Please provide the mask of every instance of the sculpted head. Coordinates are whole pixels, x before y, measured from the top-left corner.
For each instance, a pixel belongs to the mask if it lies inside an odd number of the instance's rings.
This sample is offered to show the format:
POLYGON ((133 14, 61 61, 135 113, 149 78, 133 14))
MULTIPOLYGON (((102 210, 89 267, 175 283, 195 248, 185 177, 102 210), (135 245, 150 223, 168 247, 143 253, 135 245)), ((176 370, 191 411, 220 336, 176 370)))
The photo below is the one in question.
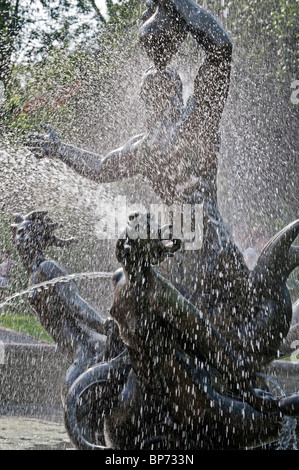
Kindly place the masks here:
POLYGON ((134 212, 129 215, 126 229, 117 242, 116 247, 116 258, 122 264, 127 272, 141 274, 152 265, 158 264, 162 262, 168 257, 174 256, 172 255, 181 248, 181 239, 174 239, 172 233, 170 232, 171 226, 167 225, 161 227, 153 222, 150 213, 144 214, 138 212, 134 212))
POLYGON ((14 222, 11 226, 13 238, 13 241, 20 256, 25 264, 29 263, 36 258, 36 256, 41 255, 45 249, 51 246, 67 246, 77 240, 75 238, 65 239, 58 238, 54 233, 55 229, 61 225, 53 222, 51 218, 47 215, 47 211, 35 211, 24 216, 17 214, 14 215, 14 222))
POLYGON ((148 70, 144 76, 141 87, 140 96, 145 105, 148 124, 149 128, 157 122, 157 121, 164 120, 175 122, 181 117, 184 107, 182 82, 178 73, 172 70, 168 69, 160 71, 153 68, 148 70))

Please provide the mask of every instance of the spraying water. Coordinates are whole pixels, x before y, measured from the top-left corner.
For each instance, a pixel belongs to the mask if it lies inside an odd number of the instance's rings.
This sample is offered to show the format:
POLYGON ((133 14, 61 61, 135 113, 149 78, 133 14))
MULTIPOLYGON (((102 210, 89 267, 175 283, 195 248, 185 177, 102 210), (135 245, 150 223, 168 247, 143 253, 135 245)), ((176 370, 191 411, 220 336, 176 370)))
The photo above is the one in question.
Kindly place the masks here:
POLYGON ((298 446, 296 434, 297 419, 292 418, 288 417, 284 417, 283 420, 281 430, 279 434, 279 439, 277 445, 276 450, 298 450, 298 446))
MULTIPOLYGON (((224 215, 232 228, 242 251, 252 246, 258 254, 273 231, 283 222, 292 220, 295 205, 291 204, 289 212, 285 212, 285 201, 281 197, 280 188, 272 183, 283 168, 288 170, 286 179, 293 181, 297 171, 294 165, 287 165, 292 149, 290 134, 278 165, 274 168, 272 163, 273 153, 281 155, 281 143, 274 137, 279 125, 277 109, 272 111, 273 96, 261 103, 260 97, 265 96, 274 83, 269 81, 268 64, 257 70, 248 58, 248 53, 237 45, 232 80, 231 92, 220 128, 222 136, 219 158, 220 170, 218 175, 219 187, 218 196, 224 215), (266 212, 268 217, 266 227, 260 234, 256 230, 266 212), (271 128, 274 121, 278 126, 271 128)), ((18 149, 16 153, 2 153, 4 171, 1 175, 3 189, 3 210, 10 214, 21 207, 28 212, 42 205, 65 220, 68 230, 75 228, 78 238, 91 244, 84 250, 89 265, 84 273, 61 276, 42 282, 9 296, 0 308, 27 294, 33 294, 40 289, 43 293, 59 283, 66 284, 75 279, 93 280, 111 278, 115 266, 114 251, 107 249, 115 242, 98 241, 94 227, 103 214, 97 213, 97 206, 102 207, 122 192, 133 201, 156 199, 142 177, 135 176, 131 182, 98 184, 72 172, 67 174, 64 164, 59 161, 48 158, 36 161, 32 156, 18 149)), ((121 75, 112 71, 108 88, 112 88, 115 99, 118 91, 126 98, 121 98, 122 106, 110 101, 104 85, 99 92, 95 88, 95 81, 89 80, 81 90, 83 95, 75 101, 75 117, 64 123, 59 114, 54 114, 53 125, 78 145, 86 145, 94 152, 101 148, 103 155, 127 140, 129 136, 143 132, 145 127, 144 109, 137 92, 142 70, 149 65, 146 59, 140 59, 140 71, 136 65, 136 55, 120 61, 121 75), (86 111, 91 105, 92 119, 86 111), (98 106, 99 101, 107 106, 103 108, 98 106)), ((191 279, 196 292, 210 288, 210 279, 216 280, 211 289, 218 300, 223 290, 217 285, 219 276, 225 286, 226 271, 238 272, 238 278, 245 278, 248 274, 235 249, 232 264, 218 264, 217 282, 211 259, 203 267, 200 258, 193 260, 192 269, 197 274, 191 279)), ((182 354, 170 360, 171 368, 177 363, 178 357, 192 379, 188 392, 196 385, 207 393, 210 408, 217 406, 219 397, 213 388, 205 371, 196 372, 182 354)), ((178 61, 185 86, 182 98, 185 106, 193 92, 194 67, 186 65, 193 50, 193 65, 197 65, 201 55, 193 44, 189 43, 178 61)), ((242 331, 242 324, 236 315, 234 321, 239 322, 238 336, 243 342, 239 349, 245 351, 249 342, 258 359, 264 342, 254 335, 255 327, 250 322, 242 331)), ((252 279, 255 286, 272 276, 272 253, 269 249, 263 255, 264 267, 260 262, 252 279)), ((184 174, 184 162, 175 159, 167 182, 161 178, 158 189, 168 198, 173 195, 173 181, 175 173, 184 174)), ((226 232, 219 230, 220 222, 219 213, 209 213, 210 222, 215 229, 217 243, 223 248, 222 242, 226 239, 226 232)), ((286 440, 291 442, 294 431, 294 421, 287 419, 282 429, 288 434, 286 440)), ((93 370, 103 383, 114 369, 113 363, 107 370, 93 370)), ((55 94, 41 97, 49 102, 52 110, 57 108, 58 98, 55 94)), ((154 173, 160 174, 161 168, 148 160, 142 163, 154 173)), ((236 406, 236 416, 240 412, 243 418, 252 416, 252 409, 240 409, 236 406)), ((216 432, 217 424, 212 420, 205 425, 211 436, 216 432)), ((116 359, 116 370, 127 370, 127 361, 116 359)), ((161 433, 172 423, 167 413, 163 417, 161 433)), ((178 304, 182 301, 186 313, 193 309, 185 299, 175 297, 178 304)), ((195 348, 195 343, 190 345, 191 333, 185 336, 183 354, 188 344, 191 350, 195 348)), ((80 250, 71 261, 75 265, 84 261, 80 250)), ((218 326, 223 334, 227 334, 227 323, 221 319, 218 326)), ((155 82, 156 75, 148 73, 148 87, 155 82)), ((152 352, 156 342, 148 343, 148 332, 144 343, 152 352)), ((232 429, 226 429, 227 442, 234 438, 232 429)), ((184 265, 183 280, 189 272, 191 262, 184 265)), ((206 322, 204 338, 214 331, 206 322)), ((85 391, 84 387, 71 396, 75 399, 85 391)), ((225 8, 225 25, 229 22, 229 11, 225 8)), ((87 384, 90 377, 83 376, 82 386, 87 384)), ((118 250, 119 260, 123 261, 126 257, 118 250)), ((266 315, 273 313, 270 307, 265 306, 266 315)), ((291 112, 285 121, 293 124, 291 112)), ((178 263, 181 277, 183 264, 178 263)), ((161 361, 159 356, 155 361, 157 367, 161 361)), ((291 184, 288 193, 292 202, 291 184)), ((181 40, 180 32, 176 31, 177 39, 181 40)), ((187 109, 192 111, 192 99, 187 109)), ((289 308, 289 298, 283 306, 289 308)), ((140 325, 143 332, 147 322, 140 325)), ((147 284, 144 276, 141 285, 147 284)), ((232 308, 230 312, 235 313, 238 309, 232 308)), ((214 340, 219 340, 219 336, 215 334, 214 340)), ((151 298, 156 298, 156 289, 151 298)), ((194 411, 194 400, 190 409, 194 411)), ((139 291, 137 298, 143 298, 139 291)), ((213 201, 217 198, 214 190, 213 201)), ((237 277, 232 276, 233 284, 237 277)), ((207 341, 209 347, 214 343, 207 341)), ((176 406, 175 413, 181 408, 176 406)), ((166 385, 161 380, 161 387, 166 385)), ((118 384, 118 391, 123 384, 118 384)), ((281 104, 277 101, 278 110, 281 104)), ((176 272, 174 278, 179 278, 176 272)), ((260 416, 257 412, 257 422, 260 416)))
POLYGON ((58 277, 54 279, 50 279, 50 280, 35 284, 20 292, 18 292, 6 298, 4 302, 0 303, 0 309, 13 304, 11 304, 14 300, 24 296, 29 295, 33 293, 42 289, 47 289, 52 287, 59 283, 65 283, 76 280, 89 279, 87 280, 102 279, 111 279, 114 273, 106 272, 87 272, 85 273, 75 273, 64 276, 58 277))

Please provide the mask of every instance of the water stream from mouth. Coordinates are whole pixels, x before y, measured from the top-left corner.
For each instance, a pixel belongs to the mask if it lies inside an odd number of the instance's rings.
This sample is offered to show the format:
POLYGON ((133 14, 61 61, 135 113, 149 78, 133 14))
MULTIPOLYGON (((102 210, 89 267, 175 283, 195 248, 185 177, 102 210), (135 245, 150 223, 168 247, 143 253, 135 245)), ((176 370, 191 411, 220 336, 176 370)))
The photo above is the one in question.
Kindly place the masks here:
POLYGON ((112 278, 114 272, 106 272, 98 271, 100 272, 95 272, 75 273, 64 276, 62 276, 39 283, 35 284, 31 286, 26 289, 16 293, 6 298, 4 302, 0 303, 0 310, 6 306, 7 306, 14 300, 25 295, 41 289, 46 289, 54 286, 58 283, 64 283, 69 282, 75 280, 89 279, 108 278, 112 278))

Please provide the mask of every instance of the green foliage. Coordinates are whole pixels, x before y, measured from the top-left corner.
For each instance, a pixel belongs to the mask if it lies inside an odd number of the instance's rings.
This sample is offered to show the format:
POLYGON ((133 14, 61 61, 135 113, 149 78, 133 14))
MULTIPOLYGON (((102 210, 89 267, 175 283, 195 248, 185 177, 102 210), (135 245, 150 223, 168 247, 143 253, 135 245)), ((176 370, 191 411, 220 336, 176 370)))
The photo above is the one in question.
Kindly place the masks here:
POLYGON ((273 32, 279 41, 279 46, 278 53, 280 60, 280 65, 284 71, 288 65, 292 71, 296 72, 299 64, 298 44, 299 36, 299 8, 298 1, 279 0, 277 7, 274 11, 271 12, 272 22, 272 28, 273 32))
POLYGON ((104 17, 94 0, 76 0, 72 2, 65 0, 56 1, 52 0, 0 0, 0 80, 6 79, 9 72, 9 64, 19 61, 20 53, 25 61, 30 62, 41 59, 57 49, 72 49, 83 46, 94 48, 99 32, 103 26, 119 24, 132 23, 137 20, 141 4, 139 0, 121 0, 117 2, 111 0, 107 0, 107 7, 108 19, 104 17))
POLYGON ((118 23, 129 23, 131 24, 138 19, 138 15, 140 12, 140 6, 141 2, 138 0, 121 0, 118 2, 114 2, 111 0, 106 0, 107 9, 109 17, 109 23, 113 24, 118 23))
POLYGON ((53 339, 49 336, 41 326, 38 319, 33 316, 11 313, 6 313, 0 317, 0 326, 6 328, 11 329, 20 333, 24 333, 29 335, 38 340, 50 343, 54 343, 53 339))
POLYGON ((14 59, 11 63, 7 80, 6 101, 2 111, 2 126, 6 124, 6 129, 23 134, 31 130, 40 130, 39 125, 41 121, 50 121, 60 129, 62 123, 72 123, 78 109, 78 100, 84 97, 82 82, 104 80, 112 71, 116 63, 113 58, 115 49, 123 40, 124 34, 127 35, 126 47, 134 42, 129 36, 130 25, 136 22, 139 16, 142 2, 135 0, 116 2, 107 1, 108 19, 103 17, 95 2, 88 0, 78 0, 72 4, 66 0, 57 3, 49 0, 39 0, 43 10, 40 17, 36 16, 37 5, 30 0, 28 6, 21 11, 19 6, 20 23, 18 40, 14 41, 14 59), (39 27, 45 21, 47 28, 39 27))
POLYGON ((6 83, 9 72, 9 67, 11 58, 14 48, 15 39, 16 39, 24 21, 19 14, 19 2, 12 2, 8 0, 0 0, 0 80, 5 83, 6 83))
POLYGON ((48 58, 29 66, 25 64, 16 65, 12 70, 10 84, 7 95, 6 107, 9 112, 8 123, 12 129, 18 130, 21 134, 34 130, 40 131, 40 121, 50 121, 54 123, 61 119, 71 120, 70 109, 66 109, 66 104, 75 95, 78 69, 74 64, 82 58, 82 54, 68 54, 61 51, 48 53, 48 58))
POLYGON ((266 49, 270 50, 275 52, 278 59, 277 65, 277 69, 292 74, 296 73, 299 62, 298 50, 299 26, 299 5, 297 0, 269 0, 262 2, 259 0, 233 0, 224 3, 229 5, 228 25, 237 37, 236 39, 242 42, 243 46, 249 45, 252 49, 256 48, 264 54, 266 49))
POLYGON ((19 16, 21 22, 19 30, 18 41, 15 45, 16 57, 17 58, 21 50, 27 60, 43 57, 54 49, 70 47, 75 43, 86 40, 89 35, 94 36, 101 24, 101 18, 99 18, 93 2, 86 0, 77 0, 73 2, 66 0, 61 0, 58 2, 51 0, 20 0, 19 7, 19 16))

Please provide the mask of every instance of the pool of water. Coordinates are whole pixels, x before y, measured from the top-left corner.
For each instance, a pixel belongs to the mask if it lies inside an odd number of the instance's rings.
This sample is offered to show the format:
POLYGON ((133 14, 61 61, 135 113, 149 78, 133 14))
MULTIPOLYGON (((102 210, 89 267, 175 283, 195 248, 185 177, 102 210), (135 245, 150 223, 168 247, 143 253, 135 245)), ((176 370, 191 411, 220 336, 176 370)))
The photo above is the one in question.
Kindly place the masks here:
POLYGON ((54 423, 52 422, 34 419, 17 417, 0 417, 0 450, 75 450, 68 437, 63 424, 54 423))

